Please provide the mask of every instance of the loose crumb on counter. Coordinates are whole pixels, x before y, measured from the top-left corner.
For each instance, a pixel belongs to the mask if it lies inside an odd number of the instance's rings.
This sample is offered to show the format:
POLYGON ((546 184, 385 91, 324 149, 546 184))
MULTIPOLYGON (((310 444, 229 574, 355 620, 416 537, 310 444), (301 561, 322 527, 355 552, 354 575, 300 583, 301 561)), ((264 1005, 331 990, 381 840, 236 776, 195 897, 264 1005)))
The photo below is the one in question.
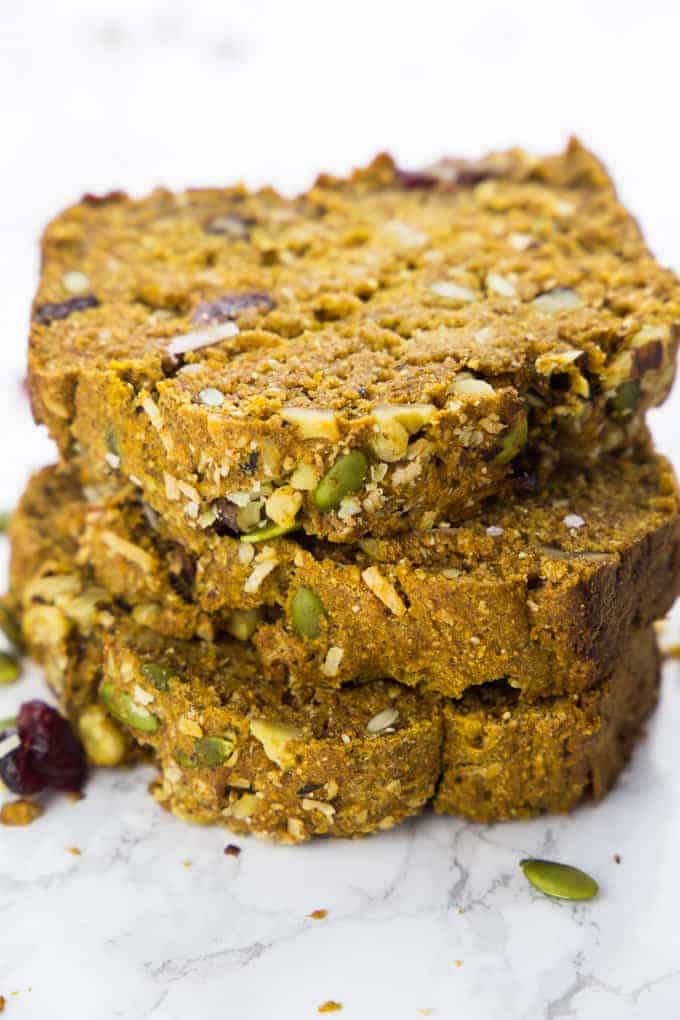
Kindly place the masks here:
POLYGON ((343 1009, 343 1007, 341 1003, 332 1000, 328 1000, 317 1008, 317 1012, 320 1014, 330 1013, 339 1011, 343 1009))
POLYGON ((17 800, 5 803, 0 809, 0 823, 7 826, 26 826, 31 824, 44 813, 44 808, 39 804, 33 801, 21 798, 17 800))
POLYGON ((311 919, 320 920, 326 918, 329 912, 325 909, 317 909, 313 911, 308 915, 311 919))

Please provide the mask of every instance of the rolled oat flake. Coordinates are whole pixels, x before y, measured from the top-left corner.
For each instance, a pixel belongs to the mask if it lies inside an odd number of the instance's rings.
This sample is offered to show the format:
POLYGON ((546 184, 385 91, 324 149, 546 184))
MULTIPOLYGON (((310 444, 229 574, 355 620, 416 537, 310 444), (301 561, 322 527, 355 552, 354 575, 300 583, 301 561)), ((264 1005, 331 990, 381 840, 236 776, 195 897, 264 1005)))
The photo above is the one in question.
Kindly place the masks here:
POLYGON ((539 891, 552 897, 570 900, 586 900, 594 898, 599 891, 598 882, 582 870, 570 865, 539 859, 522 859, 520 865, 528 881, 539 891))

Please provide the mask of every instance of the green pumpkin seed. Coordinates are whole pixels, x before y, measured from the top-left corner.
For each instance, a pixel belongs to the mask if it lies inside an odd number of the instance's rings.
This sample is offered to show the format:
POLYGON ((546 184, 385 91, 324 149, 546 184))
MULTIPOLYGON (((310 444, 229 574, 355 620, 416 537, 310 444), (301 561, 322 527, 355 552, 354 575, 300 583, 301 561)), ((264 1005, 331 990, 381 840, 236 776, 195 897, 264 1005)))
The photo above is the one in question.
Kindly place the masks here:
POLYGON ((306 587, 302 587, 297 590, 292 602, 291 612, 293 624, 296 630, 302 637, 315 638, 319 635, 321 621, 326 612, 322 602, 313 590, 306 587))
POLYGON ((599 890, 598 883, 584 871, 572 866, 540 859, 525 859, 519 862, 527 879, 536 889, 545 894, 553 897, 571 900, 588 900, 596 896, 599 890))
POLYGON ((506 464, 519 454, 526 444, 528 436, 528 426, 526 416, 522 416, 505 435, 502 441, 501 449, 494 459, 495 463, 502 465, 506 464))
POLYGON ((325 512, 338 506, 346 495, 359 490, 364 483, 367 476, 369 467, 367 457, 360 451, 356 450, 338 458, 321 480, 314 493, 314 499, 318 508, 325 512))
POLYGON ((20 651, 24 651, 24 643, 21 628, 18 620, 14 613, 5 606, 0 604, 0 629, 15 650, 20 651))
POLYGON ((194 745, 194 754, 198 765, 206 767, 216 767, 224 763, 233 753, 235 746, 235 738, 226 735, 222 737, 205 737, 196 739, 194 745))
POLYGON ((174 755, 175 761, 183 768, 193 768, 197 767, 197 763, 194 757, 182 749, 180 748, 175 748, 174 755))
POLYGON ((253 609, 251 610, 234 610, 229 617, 226 628, 231 635, 241 641, 248 641, 254 632, 262 617, 262 615, 259 609, 253 609))
POLYGON ((117 691, 111 682, 104 682, 99 689, 99 695, 113 717, 123 724, 146 733, 154 733, 160 728, 160 720, 144 706, 136 703, 129 693, 117 691))
POLYGON ((12 655, 4 651, 0 651, 0 685, 9 684, 14 682, 20 677, 20 667, 16 658, 12 655))
POLYGON ((235 737, 227 734, 221 737, 210 737, 196 738, 194 742, 194 751, 190 754, 179 747, 174 752, 175 759, 182 768, 197 768, 201 767, 214 768, 220 766, 231 757, 236 745, 235 737))
POLYGON ((618 386, 615 395, 611 400, 611 408, 620 414, 628 414, 632 413, 638 403, 641 393, 641 389, 639 381, 635 380, 626 380, 618 386))
POLYGON ((178 674, 168 667, 156 662, 146 662, 141 667, 141 672, 144 677, 153 683, 154 687, 161 692, 167 692, 170 688, 170 680, 178 674))
POLYGON ((0 533, 6 533, 10 524, 11 516, 9 512, 0 512, 0 533))
POLYGON ((276 538, 295 530, 300 526, 296 524, 286 526, 276 525, 269 523, 262 528, 252 532, 242 535, 240 539, 243 542, 256 543, 276 538))

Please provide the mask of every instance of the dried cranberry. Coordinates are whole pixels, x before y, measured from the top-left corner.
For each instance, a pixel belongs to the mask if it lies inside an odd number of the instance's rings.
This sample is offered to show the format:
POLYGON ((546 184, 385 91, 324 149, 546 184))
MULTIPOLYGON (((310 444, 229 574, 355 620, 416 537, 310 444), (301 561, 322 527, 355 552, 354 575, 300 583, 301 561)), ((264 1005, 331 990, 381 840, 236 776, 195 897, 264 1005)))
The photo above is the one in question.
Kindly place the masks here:
POLYGON ((447 157, 440 160, 430 167, 415 171, 404 170, 397 168, 396 173, 399 181, 406 189, 430 189, 439 185, 450 186, 471 187, 489 178, 503 176, 502 167, 492 164, 488 159, 470 160, 462 158, 447 157))
POLYGON ((256 225, 257 220, 253 217, 244 217, 235 212, 231 212, 226 214, 217 216, 206 223, 204 228, 207 233, 217 235, 227 235, 236 239, 248 239, 250 235, 250 228, 256 225))
POLYGON ((212 504, 216 514, 215 520, 213 526, 216 533, 222 537, 227 536, 238 537, 241 533, 237 523, 238 506, 225 498, 220 498, 212 504))
POLYGON ((260 307, 267 311, 273 308, 275 303, 269 294, 262 291, 226 293, 212 302, 204 302, 197 306, 192 317, 193 323, 205 325, 218 323, 234 317, 240 312, 250 307, 260 307))
POLYGON ((0 760, 0 773, 7 786, 14 792, 21 794, 34 793, 46 788, 67 791, 79 791, 84 783, 87 769, 85 755, 68 722, 54 709, 38 699, 22 704, 17 719, 17 730, 21 745, 0 760))
POLYGON ((93 294, 76 296, 62 302, 52 303, 48 302, 36 307, 35 318, 36 322, 47 325, 54 321, 66 318, 75 312, 81 311, 96 307, 100 304, 99 299, 93 294))
POLYGON ((247 458, 240 466, 244 473, 251 475, 255 473, 259 459, 259 455, 258 451, 251 451, 247 458))
POLYGON ((97 207, 122 201, 127 197, 125 192, 120 190, 113 190, 109 192, 101 194, 87 193, 82 196, 82 203, 92 207, 97 207))
POLYGON ((0 759, 0 777, 9 790, 20 795, 27 795, 39 792, 45 788, 45 780, 33 770, 27 749, 20 745, 0 759))

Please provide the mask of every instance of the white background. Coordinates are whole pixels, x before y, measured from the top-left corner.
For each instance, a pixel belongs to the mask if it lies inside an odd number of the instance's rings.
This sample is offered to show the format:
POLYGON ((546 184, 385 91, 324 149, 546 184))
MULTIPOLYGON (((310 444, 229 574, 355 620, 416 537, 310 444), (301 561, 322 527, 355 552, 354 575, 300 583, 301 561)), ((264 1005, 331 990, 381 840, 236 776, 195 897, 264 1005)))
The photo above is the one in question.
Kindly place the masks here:
MULTIPOLYGON (((72 1020, 215 1017, 304 1019, 329 997, 343 1003, 342 1018, 417 1018, 428 1007, 436 1018, 680 1018, 680 893, 678 885, 680 677, 669 667, 662 708, 634 765, 608 802, 565 819, 486 829, 431 818, 363 843, 281 850, 246 841, 239 862, 223 858, 224 833, 189 828, 161 815, 143 791, 146 775, 98 776, 77 807, 58 800, 32 829, 0 831, 0 993, 8 996, 7 1018, 68 1017, 72 1020), (603 894, 595 904, 577 908, 534 898, 517 872, 519 856, 538 852, 584 864, 602 879, 603 894), (321 906, 330 910, 326 921, 309 921, 304 915, 321 906), (78 859, 64 850, 75 843, 84 850, 78 859)), ((142 0, 0 0, 0 503, 12 506, 30 469, 53 458, 51 443, 31 423, 22 390, 27 315, 36 276, 38 232, 51 215, 85 191, 228 183, 236 178, 301 190, 320 168, 343 171, 385 148, 413 167, 444 153, 472 155, 515 143, 540 152, 558 149, 572 131, 603 155, 662 262, 680 267, 679 155, 678 127, 680 7, 676 2, 490 2, 276 2, 272 0, 155 3, 142 0)), ((680 396, 652 416, 657 441, 680 462, 680 396)), ((0 696, 0 717, 39 682, 35 679, 0 696)))

